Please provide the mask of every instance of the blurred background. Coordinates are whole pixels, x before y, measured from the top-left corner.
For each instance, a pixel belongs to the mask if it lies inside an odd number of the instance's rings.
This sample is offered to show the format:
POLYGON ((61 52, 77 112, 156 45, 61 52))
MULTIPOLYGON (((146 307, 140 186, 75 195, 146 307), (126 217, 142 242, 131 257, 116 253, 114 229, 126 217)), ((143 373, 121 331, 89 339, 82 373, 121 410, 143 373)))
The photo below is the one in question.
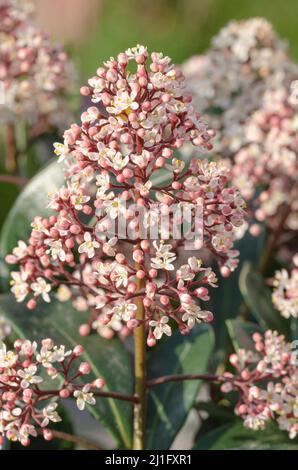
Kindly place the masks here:
MULTIPOLYGON (((60 42, 68 52, 77 69, 79 85, 86 84, 87 79, 93 75, 104 60, 140 43, 147 46, 150 51, 161 51, 172 58, 174 62, 180 63, 192 56, 204 52, 209 46, 211 38, 232 19, 244 19, 259 16, 267 19, 281 37, 289 42, 289 50, 291 58, 298 60, 298 0, 292 0, 107 0, 34 0, 36 7, 36 21, 42 29, 48 32, 52 39, 60 42)), ((13 185, 2 181, 0 185, 0 227, 3 222, 23 184, 19 178, 17 184, 13 185)), ((37 143, 39 156, 43 162, 36 162, 30 154, 25 173, 26 181, 34 175, 43 163, 52 155, 52 143, 56 140, 61 140, 61 136, 55 136, 37 143)), ((198 426, 198 413, 193 411, 172 447, 177 449, 188 448, 198 426)), ((72 407, 69 411, 74 421, 74 430, 80 434, 83 430, 86 437, 91 439, 98 433, 97 428, 98 424, 86 414, 77 416, 72 407)), ((100 443, 107 447, 111 447, 112 443, 104 431, 100 431, 100 443)), ((31 211, 29 220, 39 212, 32 204, 32 197, 27 204, 31 211)), ((76 102, 74 106, 77 113, 82 110, 82 102, 76 102)), ((79 100, 79 86, 73 92, 79 100)), ((225 320, 224 316, 218 326, 219 332, 225 320)), ((45 204, 43 199, 38 202, 42 208, 45 204)), ((231 292, 231 286, 227 283, 227 293, 231 292)), ((204 399, 205 389, 199 399, 204 399)), ((235 276, 230 282, 235 284, 235 276)), ((251 251, 256 249, 252 246, 251 251)))
POLYGON ((84 81, 94 73, 97 67, 103 60, 139 43, 147 45, 150 50, 162 51, 178 63, 192 55, 200 53, 208 47, 211 38, 230 20, 261 16, 270 21, 280 36, 288 40, 292 57, 298 59, 298 0, 252 0, 246 1, 228 0, 62 0, 35 0, 37 4, 37 21, 53 36, 65 44, 76 62, 80 75, 80 80, 84 81))

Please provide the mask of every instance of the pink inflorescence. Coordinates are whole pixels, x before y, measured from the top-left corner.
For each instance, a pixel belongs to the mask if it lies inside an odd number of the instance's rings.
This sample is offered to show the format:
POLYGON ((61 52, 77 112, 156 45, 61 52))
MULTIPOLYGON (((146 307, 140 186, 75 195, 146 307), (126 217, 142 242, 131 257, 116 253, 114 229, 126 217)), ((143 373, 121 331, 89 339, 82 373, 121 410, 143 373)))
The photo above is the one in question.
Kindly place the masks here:
POLYGON ((294 267, 290 273, 285 269, 276 272, 273 284, 274 286, 272 297, 273 302, 276 307, 280 312, 283 317, 288 318, 298 318, 298 252, 293 259, 294 267))
POLYGON ((211 46, 204 55, 191 57, 183 64, 182 68, 187 80, 188 88, 193 96, 195 105, 201 110, 217 133, 214 147, 219 156, 233 158, 235 152, 239 150, 245 143, 244 127, 247 120, 259 107, 265 92, 269 89, 276 89, 281 85, 290 82, 292 77, 298 76, 298 67, 288 57, 286 42, 279 38, 272 25, 265 18, 252 18, 247 20, 231 21, 212 39, 211 46))
POLYGON ((290 439, 296 438, 298 431, 298 414, 297 410, 298 380, 298 364, 297 351, 293 350, 292 344, 286 342, 284 336, 269 330, 263 336, 258 333, 253 334, 254 350, 239 349, 236 354, 231 355, 230 361, 237 371, 236 375, 226 372, 222 379, 225 383, 221 386, 224 393, 235 389, 239 394, 239 399, 235 411, 244 421, 244 426, 253 430, 264 429, 270 420, 276 420, 280 429, 288 432, 290 439))
POLYGON ((11 124, 21 116, 31 128, 32 133, 37 132, 37 128, 46 130, 51 127, 61 127, 67 125, 71 118, 64 99, 74 79, 74 72, 67 55, 60 46, 51 44, 47 36, 33 24, 30 15, 33 5, 29 2, 20 2, 12 0, 2 0, 0 7, 0 79, 3 85, 4 103, 1 107, 0 120, 11 124))
POLYGON ((298 119, 297 108, 293 103, 288 89, 281 87, 277 90, 266 92, 259 110, 255 112, 247 122, 245 128, 245 136, 246 144, 235 156, 235 164, 233 168, 234 182, 241 192, 245 199, 254 201, 250 204, 254 210, 254 214, 257 220, 266 223, 271 229, 277 229, 281 218, 284 217, 283 221, 284 229, 297 231, 298 225, 298 208, 297 204, 298 188, 298 119))
POLYGON ((189 167, 172 152, 188 141, 204 150, 211 148, 212 131, 207 129, 191 105, 191 98, 184 92, 184 76, 161 53, 152 53, 150 62, 146 47, 138 46, 109 60, 105 64, 81 91, 83 95, 89 96, 94 103, 82 116, 81 126, 74 124, 64 133, 64 143, 55 143, 55 152, 65 164, 66 184, 52 196, 48 206, 57 213, 46 219, 37 216, 32 224, 33 228, 28 245, 21 241, 7 258, 7 262, 20 265, 20 271, 12 273, 12 290, 19 302, 30 296, 28 307, 34 308, 38 297, 49 303, 51 291, 58 287, 57 296, 60 301, 72 299, 75 309, 92 311, 89 322, 81 326, 80 333, 85 336, 94 328, 107 339, 117 331, 125 335, 140 323, 136 318, 136 299, 141 298, 145 312, 145 321, 148 328, 148 344, 152 345, 164 334, 171 335, 170 319, 177 323, 181 332, 187 334, 196 322, 211 321, 212 313, 200 309, 197 301, 209 299, 207 287, 216 285, 216 277, 211 268, 203 267, 200 256, 186 256, 185 248, 193 231, 192 221, 176 238, 170 234, 183 226, 183 210, 188 209, 197 219, 201 236, 194 241, 193 249, 207 248, 219 263, 223 275, 227 275, 236 268, 238 252, 233 249, 233 242, 245 216, 245 205, 239 191, 229 185, 230 175, 224 165, 194 159, 189 167), (111 225, 126 221, 125 236, 121 236, 111 225), (168 219, 168 232, 160 216, 168 219), (143 233, 155 229, 155 237, 143 233))
POLYGON ((39 432, 46 440, 50 440, 54 437, 48 426, 51 422, 60 422, 61 418, 58 413, 58 400, 74 396, 79 410, 83 410, 86 405, 95 405, 94 393, 104 385, 103 379, 97 379, 91 383, 82 384, 81 377, 91 372, 91 366, 85 362, 76 363, 84 351, 82 346, 78 345, 72 350, 66 350, 64 345, 58 346, 50 339, 43 339, 39 349, 36 342, 31 342, 27 340, 16 340, 13 350, 8 350, 4 344, 0 349, 0 439, 4 437, 12 441, 18 441, 25 446, 29 446, 31 437, 36 437, 39 432), (57 379, 56 388, 48 389, 43 385, 51 379, 55 385, 55 379, 57 379))

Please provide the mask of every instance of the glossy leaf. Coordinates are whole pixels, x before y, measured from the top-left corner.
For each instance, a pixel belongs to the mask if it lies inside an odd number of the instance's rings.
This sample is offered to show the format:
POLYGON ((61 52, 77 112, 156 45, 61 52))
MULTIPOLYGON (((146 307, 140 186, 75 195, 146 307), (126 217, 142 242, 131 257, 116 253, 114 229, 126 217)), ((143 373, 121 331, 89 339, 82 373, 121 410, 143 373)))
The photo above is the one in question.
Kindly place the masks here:
POLYGON ((298 443, 289 440, 286 432, 280 431, 274 423, 269 423, 265 430, 257 431, 253 431, 245 428, 242 421, 239 421, 234 424, 221 426, 199 437, 195 446, 194 447, 195 450, 225 450, 229 449, 256 450, 275 449, 294 450, 298 450, 298 443))
MULTIPOLYGON (((247 260, 256 263, 263 248, 264 242, 264 232, 258 237, 253 237, 247 232, 244 237, 236 243, 235 248, 240 251, 239 266, 226 280, 219 275, 218 289, 211 290, 211 300, 208 307, 215 315, 213 324, 216 341, 215 351, 217 360, 213 362, 220 362, 225 359, 226 351, 228 347, 229 338, 225 325, 227 319, 237 317, 244 302, 239 286, 239 275, 243 265, 247 260)), ((216 359, 214 355, 213 360, 216 359)))
POLYGON ((252 339, 252 335, 256 332, 263 333, 263 330, 257 324, 249 322, 245 322, 240 320, 227 320, 226 324, 228 332, 230 336, 233 346, 236 351, 240 348, 250 350, 254 350, 254 343, 252 339))
POLYGON ((282 317, 280 313, 273 307, 272 300, 272 296, 271 292, 267 286, 265 286, 264 281, 261 275, 255 271, 250 263, 245 263, 242 269, 239 282, 241 292, 247 305, 256 319, 264 329, 270 329, 275 330, 289 337, 290 333, 290 326, 289 321, 282 317))
MULTIPOLYGON (((147 427, 148 431, 147 435, 146 448, 151 449, 168 449, 175 437, 187 418, 189 412, 193 405, 199 389, 201 385, 201 381, 183 381, 179 382, 171 382, 153 387, 150 391, 148 413, 147 427)), ((148 367, 148 374, 150 379, 165 375, 195 373, 206 373, 209 360, 213 347, 213 334, 211 329, 205 325, 200 325, 186 337, 182 336, 180 332, 176 331, 173 336, 162 341, 155 349, 151 351, 148 367)))
MULTIPOLYGON (((81 360, 89 362, 92 368, 92 373, 86 378, 90 382, 97 377, 103 377, 106 383, 105 390, 115 391, 126 394, 132 394, 131 358, 119 339, 106 340, 94 334, 86 338, 81 337, 78 333, 79 326, 84 320, 84 315, 74 310, 69 303, 54 302, 48 305, 43 305, 34 311, 28 311, 23 305, 17 304, 10 295, 1 295, 0 300, 0 314, 4 315, 18 337, 38 340, 49 336, 57 343, 72 347, 77 344, 82 344, 85 350, 81 360)), ((131 415, 132 409, 131 405, 111 399, 98 398, 96 406, 89 408, 92 413, 103 426, 107 428, 120 446, 130 447, 131 438, 131 415)))
MULTIPOLYGON (((26 241, 30 233, 32 220, 37 216, 47 216, 52 212, 47 208, 48 194, 59 188, 63 183, 63 174, 61 166, 56 161, 47 166, 34 177, 26 186, 17 199, 9 213, 3 225, 0 240, 0 252, 2 260, 20 240, 26 241)), ((5 289, 8 285, 9 270, 6 264, 2 263, 1 270, 2 284, 5 289)))

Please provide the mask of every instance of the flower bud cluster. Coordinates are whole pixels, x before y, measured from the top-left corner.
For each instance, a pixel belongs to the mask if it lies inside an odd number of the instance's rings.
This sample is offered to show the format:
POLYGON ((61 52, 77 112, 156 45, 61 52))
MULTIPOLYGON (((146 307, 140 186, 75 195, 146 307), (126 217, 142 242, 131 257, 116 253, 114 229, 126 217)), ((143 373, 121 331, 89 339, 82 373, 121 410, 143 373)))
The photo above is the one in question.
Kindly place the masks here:
POLYGON ((238 392, 239 398, 235 411, 244 421, 244 426, 253 430, 264 429, 270 420, 275 420, 281 430, 287 431, 291 439, 295 438, 298 433, 297 399, 298 393, 298 368, 297 351, 292 351, 292 345, 286 342, 284 336, 269 330, 263 336, 256 332, 252 337, 254 344, 253 350, 239 349, 236 354, 231 354, 230 361, 236 370, 236 374, 224 373, 222 391, 227 392, 234 390, 238 392))
POLYGON ((3 85, 4 103, 1 107, 0 120, 6 123, 12 123, 19 118, 25 119, 33 134, 52 127, 62 127, 70 121, 70 115, 63 96, 68 90, 74 79, 74 72, 67 55, 60 46, 51 44, 47 36, 33 24, 30 15, 32 4, 28 2, 19 2, 11 0, 2 0, 0 6, 0 79, 3 85))
POLYGON ((51 292, 57 290, 58 300, 71 300, 77 309, 91 311, 88 323, 81 325, 80 334, 87 335, 92 328, 108 339, 116 331, 125 335, 140 324, 136 317, 136 302, 140 296, 148 329, 148 344, 153 345, 164 333, 170 334, 173 321, 185 335, 199 321, 210 321, 213 315, 200 309, 197 300, 208 300, 207 285, 215 285, 215 275, 211 269, 202 267, 199 249, 206 248, 213 254, 225 276, 236 268, 238 252, 232 248, 237 230, 243 223, 245 215, 245 203, 238 190, 230 186, 230 173, 224 166, 198 159, 187 166, 172 153, 187 140, 203 150, 210 149, 213 132, 209 131, 191 105, 191 99, 184 91, 184 76, 162 54, 152 53, 150 60, 146 47, 138 46, 109 60, 105 64, 81 91, 83 95, 88 95, 94 103, 81 117, 81 126, 74 124, 64 133, 64 143, 55 143, 55 152, 65 163, 66 184, 50 197, 49 207, 56 213, 48 218, 35 217, 28 245, 21 241, 6 259, 8 263, 20 265, 20 271, 12 273, 12 291, 19 303, 29 296, 28 308, 35 308, 38 297, 49 303, 51 292), (182 267, 181 257, 186 245, 191 240, 198 256, 190 257, 182 267), (185 224, 183 213, 188 209, 192 215, 189 224, 185 224), (125 221, 125 233, 121 235, 118 227, 125 221), (151 237, 150 229, 155 229, 156 236, 151 237), (179 237, 172 235, 181 227, 179 237), (167 231, 163 218, 168 220, 167 231), (183 273, 181 278, 174 271, 183 273))
POLYGON ((83 410, 86 405, 95 405, 94 393, 103 387, 104 383, 103 379, 98 379, 91 383, 82 383, 82 376, 89 374, 91 370, 89 363, 83 362, 78 363, 80 357, 84 351, 83 347, 79 345, 75 346, 73 350, 66 350, 65 345, 58 346, 50 339, 43 339, 39 348, 37 343, 19 339, 14 342, 13 350, 8 350, 4 343, 0 348, 0 439, 4 437, 12 441, 18 441, 25 446, 30 445, 30 438, 42 434, 45 440, 50 440, 54 437, 48 426, 51 423, 61 422, 61 418, 58 413, 58 400, 74 396, 79 410, 83 410), (53 389, 47 389, 48 380, 52 380, 55 385, 53 389))

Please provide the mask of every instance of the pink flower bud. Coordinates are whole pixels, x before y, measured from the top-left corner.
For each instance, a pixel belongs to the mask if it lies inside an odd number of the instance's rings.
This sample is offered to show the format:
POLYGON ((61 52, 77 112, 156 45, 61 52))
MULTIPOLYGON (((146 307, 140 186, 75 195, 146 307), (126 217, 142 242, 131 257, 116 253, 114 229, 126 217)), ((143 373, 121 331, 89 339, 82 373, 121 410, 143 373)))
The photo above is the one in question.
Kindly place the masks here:
POLYGON ((46 441, 51 441, 53 439, 53 435, 52 431, 51 431, 48 429, 44 429, 43 432, 43 436, 46 441))
POLYGON ((79 328, 79 334, 84 337, 89 335, 91 330, 90 326, 87 324, 82 324, 79 328))
POLYGON ((36 308, 37 303, 35 299, 30 299, 27 303, 26 305, 29 310, 32 310, 36 308))
POLYGON ((78 357, 82 355, 84 351, 84 350, 83 346, 79 345, 78 345, 73 349, 73 353, 76 354, 74 355, 78 357))
POLYGON ((65 399, 69 397, 70 395, 70 394, 69 390, 65 389, 63 389, 59 391, 59 396, 63 399, 65 399))
POLYGON ((100 378, 99 378, 95 380, 92 384, 95 388, 100 389, 102 389, 104 387, 105 383, 104 379, 100 378))
POLYGON ((86 375, 90 373, 91 371, 91 367, 89 363, 85 362, 84 362, 80 364, 78 369, 81 374, 86 375))

